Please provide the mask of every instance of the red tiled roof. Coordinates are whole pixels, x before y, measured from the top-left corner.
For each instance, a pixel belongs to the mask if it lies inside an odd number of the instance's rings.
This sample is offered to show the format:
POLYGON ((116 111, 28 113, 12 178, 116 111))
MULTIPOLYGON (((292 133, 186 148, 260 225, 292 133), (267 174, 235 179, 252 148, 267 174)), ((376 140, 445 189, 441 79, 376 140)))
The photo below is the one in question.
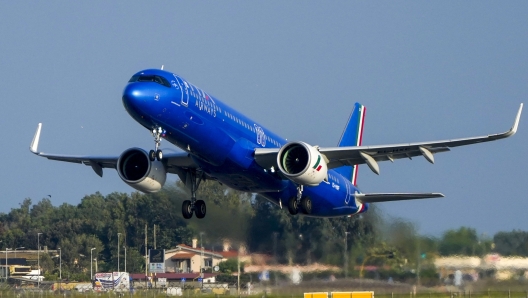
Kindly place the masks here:
POLYGON ((236 251, 230 250, 232 251, 223 251, 218 253, 224 257, 222 258, 234 258, 238 256, 238 252, 236 251))
POLYGON ((175 253, 171 258, 171 260, 188 259, 189 259, 196 255, 195 253, 175 253))

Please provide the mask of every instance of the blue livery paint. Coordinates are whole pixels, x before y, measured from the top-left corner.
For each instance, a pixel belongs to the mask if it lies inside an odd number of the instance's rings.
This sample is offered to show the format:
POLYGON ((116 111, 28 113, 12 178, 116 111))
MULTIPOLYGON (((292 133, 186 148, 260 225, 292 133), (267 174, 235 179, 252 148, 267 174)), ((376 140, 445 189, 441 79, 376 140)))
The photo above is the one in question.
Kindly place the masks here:
MULTIPOLYGON (((276 172, 264 169, 254 161, 254 148, 279 148, 288 142, 286 140, 225 104, 218 99, 193 85, 178 75, 162 70, 150 69, 136 73, 123 91, 123 104, 130 115, 145 128, 150 129, 159 126, 166 130, 165 139, 190 154, 196 163, 207 175, 232 188, 243 191, 259 193, 275 204, 285 204, 297 195, 296 185, 291 181, 283 178, 276 172), (136 81, 139 75, 153 77, 152 81, 136 81)), ((350 175, 342 169, 328 171, 328 180, 315 187, 304 186, 303 195, 311 198, 313 208, 310 216, 344 216, 366 211, 369 205, 357 203, 353 195, 359 191, 349 180, 350 175), (348 175, 346 179, 341 173, 348 175)), ((354 112, 350 119, 340 144, 345 146, 354 136, 354 112)))

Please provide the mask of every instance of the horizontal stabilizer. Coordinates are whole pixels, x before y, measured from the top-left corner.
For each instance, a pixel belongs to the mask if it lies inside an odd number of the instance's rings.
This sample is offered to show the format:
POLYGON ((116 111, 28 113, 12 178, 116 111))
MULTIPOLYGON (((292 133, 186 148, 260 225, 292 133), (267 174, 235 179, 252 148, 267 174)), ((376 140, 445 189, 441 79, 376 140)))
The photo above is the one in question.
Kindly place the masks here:
POLYGON ((435 198, 444 197, 443 193, 378 193, 364 194, 355 194, 355 198, 362 203, 372 203, 385 202, 406 200, 435 198))

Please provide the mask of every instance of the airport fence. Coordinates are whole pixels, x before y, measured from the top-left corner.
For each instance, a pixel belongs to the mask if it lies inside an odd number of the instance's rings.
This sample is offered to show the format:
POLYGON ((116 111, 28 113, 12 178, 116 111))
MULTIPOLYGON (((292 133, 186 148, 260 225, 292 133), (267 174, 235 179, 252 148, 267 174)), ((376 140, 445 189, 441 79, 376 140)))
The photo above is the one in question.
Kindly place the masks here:
MULTIPOLYGON (((125 293, 107 292, 86 292, 82 293, 76 292, 55 292, 33 289, 25 289, 23 290, 1 291, 0 298, 56 298, 60 297, 67 298, 142 298, 163 298, 171 296, 163 292, 155 290, 145 290, 125 293)), ((459 298, 463 297, 472 298, 528 298, 528 292, 512 291, 490 291, 488 292, 468 292, 434 293, 395 293, 375 294, 374 297, 379 298, 459 298)), ((278 294, 268 295, 259 294, 255 295, 218 295, 199 293, 188 291, 184 291, 182 297, 224 298, 239 297, 270 298, 303 298, 303 295, 282 295, 278 294)))

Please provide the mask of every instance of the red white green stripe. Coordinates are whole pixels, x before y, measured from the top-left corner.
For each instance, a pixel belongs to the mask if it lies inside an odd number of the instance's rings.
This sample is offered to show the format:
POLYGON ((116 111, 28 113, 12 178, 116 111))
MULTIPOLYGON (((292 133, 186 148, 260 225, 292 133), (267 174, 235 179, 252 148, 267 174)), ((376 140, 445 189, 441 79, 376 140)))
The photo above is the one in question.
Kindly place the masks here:
POLYGON ((317 160, 314 166, 313 165, 313 169, 316 169, 316 171, 321 171, 319 170, 323 167, 322 166, 321 164, 320 166, 321 156, 319 155, 317 160))
MULTIPOLYGON (((360 105, 359 110, 359 114, 357 128, 357 132, 356 137, 355 146, 361 146, 362 144, 363 132, 365 115, 366 113, 366 107, 362 105, 360 105)), ((352 181, 353 185, 357 186, 358 165, 354 165, 353 167, 352 174, 352 181)))

